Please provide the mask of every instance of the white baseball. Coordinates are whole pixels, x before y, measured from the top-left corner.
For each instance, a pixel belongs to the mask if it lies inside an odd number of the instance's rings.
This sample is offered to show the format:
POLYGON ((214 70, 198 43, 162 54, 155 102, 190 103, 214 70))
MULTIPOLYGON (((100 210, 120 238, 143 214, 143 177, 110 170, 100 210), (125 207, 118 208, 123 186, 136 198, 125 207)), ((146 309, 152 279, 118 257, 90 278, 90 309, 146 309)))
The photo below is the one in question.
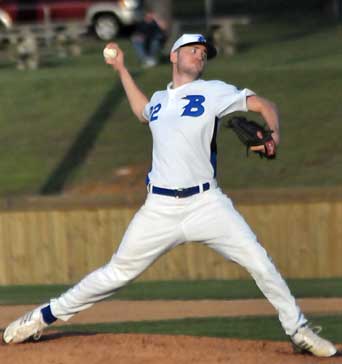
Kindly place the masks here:
POLYGON ((116 58, 117 54, 117 50, 115 49, 106 47, 103 51, 103 55, 105 59, 112 59, 116 58))

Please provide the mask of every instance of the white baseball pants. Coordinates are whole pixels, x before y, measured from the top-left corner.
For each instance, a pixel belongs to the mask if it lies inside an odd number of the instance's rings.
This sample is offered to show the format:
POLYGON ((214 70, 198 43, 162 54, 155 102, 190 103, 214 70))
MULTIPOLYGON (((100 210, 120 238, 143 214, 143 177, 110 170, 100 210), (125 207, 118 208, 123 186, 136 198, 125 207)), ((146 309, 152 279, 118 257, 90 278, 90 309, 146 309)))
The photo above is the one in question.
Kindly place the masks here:
POLYGON ((129 225, 121 243, 109 263, 89 274, 73 287, 59 297, 51 300, 51 310, 54 316, 65 321, 78 312, 111 295, 117 290, 136 278, 159 257, 171 249, 187 241, 199 242, 207 245, 226 258, 239 264, 251 274, 259 288, 278 312, 281 324, 288 335, 292 335, 306 320, 296 303, 287 286, 264 249, 257 241, 255 236, 243 218, 234 208, 230 199, 222 193, 218 187, 186 198, 177 198, 153 194, 149 193, 144 204, 136 214, 129 225))

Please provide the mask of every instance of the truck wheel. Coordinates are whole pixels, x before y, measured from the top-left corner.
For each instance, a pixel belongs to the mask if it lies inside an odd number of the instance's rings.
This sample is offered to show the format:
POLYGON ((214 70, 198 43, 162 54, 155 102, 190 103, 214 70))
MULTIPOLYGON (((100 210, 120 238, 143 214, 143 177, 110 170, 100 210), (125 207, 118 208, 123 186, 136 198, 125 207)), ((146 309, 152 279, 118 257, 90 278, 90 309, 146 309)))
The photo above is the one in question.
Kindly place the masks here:
POLYGON ((94 30, 97 37, 102 40, 107 41, 108 41, 116 37, 119 31, 120 27, 117 19, 113 15, 109 14, 102 14, 97 16, 94 22, 94 30))

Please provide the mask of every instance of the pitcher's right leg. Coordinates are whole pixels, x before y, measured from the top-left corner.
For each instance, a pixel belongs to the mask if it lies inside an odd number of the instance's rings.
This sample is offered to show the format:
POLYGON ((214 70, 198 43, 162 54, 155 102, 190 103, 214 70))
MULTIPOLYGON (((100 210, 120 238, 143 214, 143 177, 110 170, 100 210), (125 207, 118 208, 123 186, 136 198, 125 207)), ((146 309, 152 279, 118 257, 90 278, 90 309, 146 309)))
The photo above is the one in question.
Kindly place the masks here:
POLYGON ((138 276, 161 255, 185 239, 176 214, 165 214, 163 206, 159 206, 158 199, 149 198, 146 203, 135 216, 131 222, 116 253, 109 263, 89 274, 73 287, 57 298, 53 299, 48 303, 26 314, 9 325, 4 331, 3 338, 4 343, 17 343, 22 342, 31 337, 38 337, 43 329, 57 319, 66 321, 77 313, 90 307, 95 303, 108 297, 138 276))

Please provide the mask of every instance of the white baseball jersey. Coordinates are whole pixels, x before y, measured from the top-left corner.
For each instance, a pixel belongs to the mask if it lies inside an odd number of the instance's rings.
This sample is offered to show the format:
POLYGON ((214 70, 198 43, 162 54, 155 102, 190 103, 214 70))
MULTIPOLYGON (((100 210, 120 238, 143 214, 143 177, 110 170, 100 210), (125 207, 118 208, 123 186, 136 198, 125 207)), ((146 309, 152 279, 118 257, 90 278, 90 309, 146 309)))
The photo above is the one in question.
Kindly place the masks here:
POLYGON ((146 181, 154 185, 169 188, 185 188, 212 181, 216 175, 216 137, 219 119, 227 114, 237 111, 247 111, 246 96, 255 95, 253 91, 247 89, 239 90, 235 87, 220 81, 211 81, 197 80, 173 89, 170 83, 165 91, 156 91, 144 109, 144 116, 149 123, 153 138, 153 157, 152 168, 146 181))

